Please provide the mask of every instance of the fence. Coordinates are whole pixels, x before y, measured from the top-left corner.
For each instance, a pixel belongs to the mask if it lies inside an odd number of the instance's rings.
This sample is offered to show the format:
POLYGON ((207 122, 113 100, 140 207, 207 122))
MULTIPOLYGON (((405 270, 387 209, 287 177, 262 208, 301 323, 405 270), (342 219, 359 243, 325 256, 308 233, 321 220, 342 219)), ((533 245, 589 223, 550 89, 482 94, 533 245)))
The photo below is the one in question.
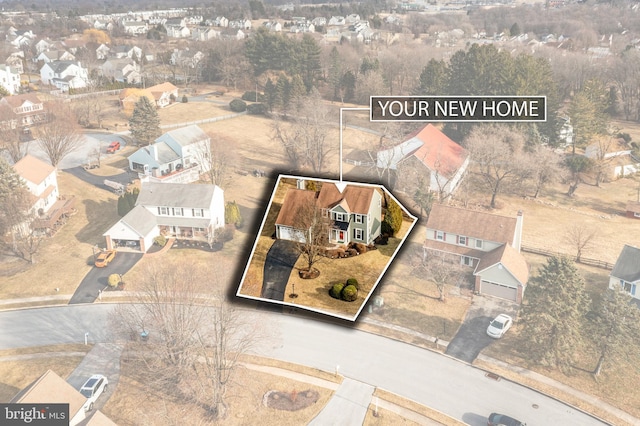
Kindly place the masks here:
MULTIPOLYGON (((558 252, 527 246, 522 245, 520 250, 531 253, 545 256, 549 257, 554 256, 563 256, 577 261, 577 258, 575 256, 571 256, 558 252)), ((612 270, 614 266, 613 264, 600 260, 581 257, 579 263, 592 266, 598 267, 603 269, 612 270)))
POLYGON ((103 91, 97 92, 92 92, 82 93, 70 95, 65 93, 60 90, 56 90, 50 91, 50 94, 56 96, 66 99, 72 100, 90 96, 111 95, 119 94, 123 89, 116 89, 114 90, 103 91))
POLYGON ((167 129, 183 127, 199 124, 208 123, 224 120, 247 114, 247 110, 239 113, 210 118, 199 120, 189 122, 185 122, 173 124, 161 125, 160 128, 163 129, 167 129))

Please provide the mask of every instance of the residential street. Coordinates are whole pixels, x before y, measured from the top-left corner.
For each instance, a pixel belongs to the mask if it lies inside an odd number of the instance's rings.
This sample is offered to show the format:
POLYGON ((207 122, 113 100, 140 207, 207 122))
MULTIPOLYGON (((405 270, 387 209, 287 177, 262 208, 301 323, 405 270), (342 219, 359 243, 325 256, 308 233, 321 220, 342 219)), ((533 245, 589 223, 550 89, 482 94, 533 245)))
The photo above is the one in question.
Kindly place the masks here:
MULTIPOLYGON (((441 411, 474 426, 486 425, 486 418, 493 411, 506 413, 527 422, 528 426, 565 425, 587 426, 605 424, 562 403, 504 379, 499 381, 486 377, 483 371, 451 358, 401 342, 337 325, 299 317, 267 312, 247 311, 247 315, 260 315, 259 324, 269 324, 269 340, 257 350, 258 354, 329 371, 336 371, 349 378, 368 385, 380 387, 441 411)), ((100 304, 42 308, 0 312, 0 349, 4 349, 64 343, 83 342, 86 332, 91 343, 112 342, 116 339, 107 329, 108 314, 116 306, 111 304, 100 304)))

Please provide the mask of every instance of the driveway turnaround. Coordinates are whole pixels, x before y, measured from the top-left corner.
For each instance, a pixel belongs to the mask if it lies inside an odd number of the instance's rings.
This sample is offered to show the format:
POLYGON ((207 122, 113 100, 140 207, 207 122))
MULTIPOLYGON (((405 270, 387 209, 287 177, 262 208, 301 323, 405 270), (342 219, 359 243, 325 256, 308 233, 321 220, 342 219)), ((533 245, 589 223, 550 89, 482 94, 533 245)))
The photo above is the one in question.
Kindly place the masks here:
POLYGON ((98 176, 91 173, 86 170, 82 167, 74 167, 66 170, 66 171, 83 181, 106 190, 108 191, 112 191, 112 189, 104 185, 105 178, 106 179, 125 185, 131 183, 132 179, 132 175, 126 172, 121 173, 117 175, 107 176, 98 176))
POLYGON ((293 267, 299 257, 299 253, 296 249, 295 242, 284 240, 276 240, 270 249, 265 259, 263 285, 261 295, 262 298, 278 301, 284 301, 284 293, 293 267))
POLYGON ((450 342, 445 353, 451 356, 466 362, 471 363, 475 360, 482 350, 493 343, 494 339, 488 336, 486 331, 489 324, 499 313, 505 313, 516 319, 517 307, 514 303, 480 295, 475 295, 472 303, 468 310, 463 323, 454 337, 450 342))
POLYGON ((373 386, 345 377, 337 390, 324 408, 308 425, 311 426, 323 426, 327 425, 340 426, 342 425, 347 426, 363 424, 374 390, 373 386))
POLYGON ((68 304, 89 303, 93 303, 100 295, 100 291, 103 291, 108 285, 108 277, 112 274, 118 274, 122 275, 129 271, 142 257, 144 253, 122 252, 118 252, 113 261, 103 268, 93 267, 84 278, 76 290, 68 304))

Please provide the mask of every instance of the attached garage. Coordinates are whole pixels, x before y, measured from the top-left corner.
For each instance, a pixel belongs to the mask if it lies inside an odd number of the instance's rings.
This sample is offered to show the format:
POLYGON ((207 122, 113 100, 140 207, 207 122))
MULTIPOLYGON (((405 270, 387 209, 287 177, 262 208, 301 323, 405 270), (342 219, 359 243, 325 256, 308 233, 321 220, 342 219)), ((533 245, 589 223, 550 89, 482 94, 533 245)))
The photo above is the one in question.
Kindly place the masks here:
POLYGON ((516 288, 501 284, 487 281, 482 279, 481 282, 480 293, 505 299, 516 302, 518 293, 516 288))
POLYGON ((277 225, 276 228, 276 238, 279 239, 297 242, 304 242, 305 238, 303 232, 299 230, 289 226, 277 225))

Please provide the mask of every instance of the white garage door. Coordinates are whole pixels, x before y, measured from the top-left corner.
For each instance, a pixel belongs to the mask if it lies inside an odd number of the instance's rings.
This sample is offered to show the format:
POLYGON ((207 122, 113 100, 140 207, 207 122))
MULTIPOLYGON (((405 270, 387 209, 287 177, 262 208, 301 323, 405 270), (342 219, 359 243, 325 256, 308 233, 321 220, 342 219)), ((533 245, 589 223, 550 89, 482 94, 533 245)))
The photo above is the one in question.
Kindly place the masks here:
POLYGON ((304 242, 304 237, 302 232, 291 227, 283 226, 277 226, 277 238, 280 239, 299 242, 304 242))
POLYGON ((494 296, 513 301, 517 301, 517 288, 515 288, 483 280, 481 282, 481 293, 484 294, 494 296))

